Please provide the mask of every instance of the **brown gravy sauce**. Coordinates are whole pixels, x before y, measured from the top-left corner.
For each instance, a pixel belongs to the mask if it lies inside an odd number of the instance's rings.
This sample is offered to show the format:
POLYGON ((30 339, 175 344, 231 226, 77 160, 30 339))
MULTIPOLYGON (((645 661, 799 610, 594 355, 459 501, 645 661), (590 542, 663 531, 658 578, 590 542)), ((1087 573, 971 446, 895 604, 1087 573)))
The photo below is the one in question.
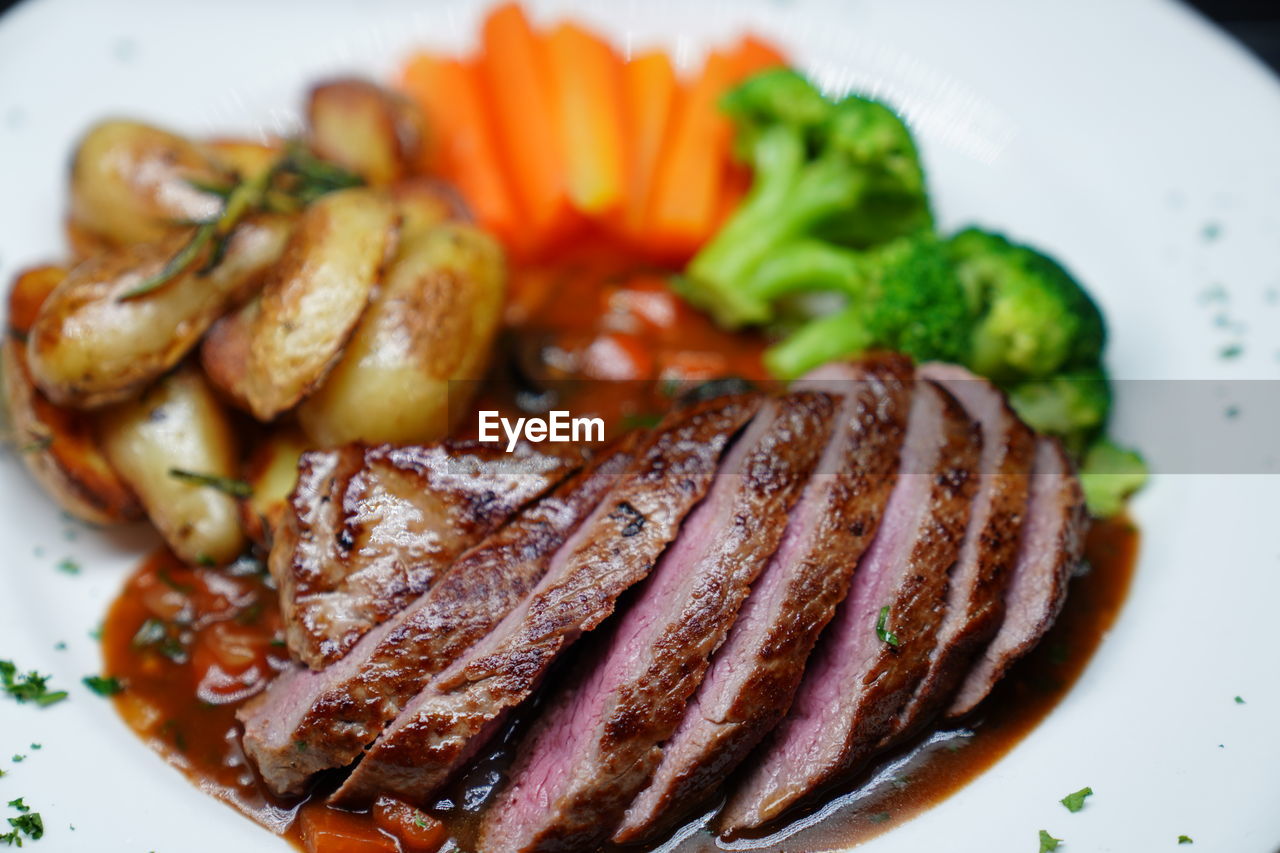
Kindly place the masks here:
MULTIPOLYGON (((318 826, 349 841, 323 847, 324 851, 420 850, 380 830, 371 815, 337 813, 322 804, 323 779, 311 800, 283 801, 264 793, 242 755, 234 712, 247 696, 259 690, 287 660, 275 594, 266 576, 250 560, 222 569, 188 567, 163 550, 146 560, 128 580, 110 610, 102 633, 107 672, 120 678, 128 688, 114 699, 117 710, 140 737, 199 787, 306 850, 306 835, 318 826)), ((726 849, 826 849, 854 846, 921 813, 985 771, 1010 750, 1054 708, 1082 672, 1120 610, 1130 584, 1139 542, 1137 529, 1124 519, 1095 523, 1087 544, 1088 571, 1073 580, 1064 613, 1038 647, 1012 670, 985 704, 963 726, 934 731, 883 759, 823 805, 764 836, 723 842, 701 828, 711 811, 679 831, 668 848, 686 853, 726 849)), ((446 822, 454 844, 466 849, 475 818, 509 755, 501 743, 484 755, 448 796, 429 810, 446 822)))

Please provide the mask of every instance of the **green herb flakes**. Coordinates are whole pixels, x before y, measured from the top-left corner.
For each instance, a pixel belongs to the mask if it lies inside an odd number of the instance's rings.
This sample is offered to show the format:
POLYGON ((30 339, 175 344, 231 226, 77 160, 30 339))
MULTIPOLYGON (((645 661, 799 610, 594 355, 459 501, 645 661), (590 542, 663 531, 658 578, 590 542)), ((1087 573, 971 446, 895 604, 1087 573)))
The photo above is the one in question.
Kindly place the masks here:
POLYGON ((1177 843, 1180 845, 1185 844, 1192 844, 1194 843, 1192 838, 1186 835, 1179 835, 1177 843))
POLYGON ((1074 813, 1078 812, 1084 807, 1085 799, 1094 793, 1091 787, 1085 787, 1073 793, 1069 794, 1060 801, 1070 812, 1074 813))
POLYGON ((51 691, 48 686, 49 676, 42 675, 35 671, 31 671, 24 674, 18 672, 18 668, 12 661, 0 660, 0 689, 20 703, 32 702, 40 707, 46 707, 66 699, 68 694, 64 691, 51 691))
POLYGON ((24 803, 24 798, 20 797, 8 802, 8 806, 17 810, 17 811, 25 813, 30 811, 29 807, 24 803))
POLYGON ((94 675, 83 677, 82 682, 87 687, 99 696, 108 697, 113 696, 121 692, 124 689, 121 683, 116 677, 106 677, 94 675))
POLYGON ((900 640, 894 632, 886 629, 886 624, 890 610, 890 607, 886 605, 880 609, 875 628, 877 637, 883 642, 897 648, 900 644, 900 640))
POLYGON ((1039 853, 1049 853, 1058 849, 1063 840, 1052 836, 1046 831, 1042 829, 1039 832, 1039 853))
POLYGON ((79 575, 81 572, 81 567, 78 562, 70 558, 65 558, 56 565, 57 570, 69 575, 79 575))
POLYGON ((171 468, 168 473, 171 477, 193 485, 212 488, 236 498, 250 498, 253 494, 253 489, 248 483, 242 480, 207 473, 195 472, 177 468, 171 468))
POLYGON ((1241 705, 1246 704, 1244 699, 1238 695, 1234 697, 1234 702, 1241 705))

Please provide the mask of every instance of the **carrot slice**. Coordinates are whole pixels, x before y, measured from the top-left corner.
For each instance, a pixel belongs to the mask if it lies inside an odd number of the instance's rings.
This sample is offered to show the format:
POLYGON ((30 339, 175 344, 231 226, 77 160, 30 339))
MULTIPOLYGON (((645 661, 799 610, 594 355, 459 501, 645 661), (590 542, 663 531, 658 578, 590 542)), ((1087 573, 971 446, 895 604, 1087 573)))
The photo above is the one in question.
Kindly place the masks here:
POLYGON ((788 62, 781 49, 751 34, 742 38, 731 54, 734 67, 735 83, 758 72, 771 68, 787 66, 788 62))
POLYGON ((556 27, 546 40, 550 76, 557 101, 557 116, 566 165, 566 176, 570 200, 579 211, 592 215, 606 214, 621 205, 626 185, 620 60, 606 41, 575 24, 566 22, 556 27))
POLYGON ((536 245, 544 246, 554 241, 570 229, 575 219, 568 194, 564 158, 555 122, 555 109, 545 47, 535 36, 520 6, 509 2, 495 8, 483 24, 483 51, 478 63, 488 100, 493 106, 499 149, 509 167, 516 196, 527 218, 526 222, 536 245))
POLYGON ((633 238, 640 236, 659 161, 671 123, 670 119, 679 94, 679 85, 669 55, 663 51, 652 51, 634 57, 623 67, 623 96, 626 107, 626 123, 631 138, 626 206, 622 216, 622 231, 633 238))
POLYGON ((719 211, 725 158, 731 135, 731 124, 718 110, 718 100, 733 80, 734 63, 726 53, 713 52, 672 118, 671 134, 659 159, 652 194, 647 204, 644 244, 655 252, 673 259, 687 257, 710 236, 719 211))
POLYGON ((420 53, 411 60, 403 72, 402 85, 421 107, 428 122, 428 142, 423 169, 443 174, 455 182, 480 223, 507 241, 519 240, 520 216, 497 150, 493 125, 482 95, 477 72, 473 66, 449 58, 420 53))

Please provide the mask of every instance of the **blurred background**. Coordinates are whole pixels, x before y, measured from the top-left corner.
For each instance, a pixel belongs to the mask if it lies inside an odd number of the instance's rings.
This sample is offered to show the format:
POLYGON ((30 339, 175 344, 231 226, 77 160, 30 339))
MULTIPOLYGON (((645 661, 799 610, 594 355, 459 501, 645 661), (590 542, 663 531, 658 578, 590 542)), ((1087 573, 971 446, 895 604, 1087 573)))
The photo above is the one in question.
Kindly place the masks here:
MULTIPOLYGON (((1214 21, 1280 75, 1280 0, 1186 0, 1189 4, 1214 21)), ((0 16, 8 9, 28 0, 0 0, 0 16)), ((286 0, 271 0, 271 2, 283 2, 286 0)))

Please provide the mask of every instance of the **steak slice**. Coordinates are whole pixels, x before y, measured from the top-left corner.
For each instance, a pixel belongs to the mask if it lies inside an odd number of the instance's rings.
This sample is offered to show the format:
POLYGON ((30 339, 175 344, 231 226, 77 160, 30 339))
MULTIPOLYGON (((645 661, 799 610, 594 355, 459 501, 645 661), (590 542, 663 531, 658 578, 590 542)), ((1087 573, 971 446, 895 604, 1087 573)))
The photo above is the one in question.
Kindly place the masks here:
POLYGON ((799 392, 768 402, 726 456, 707 496, 687 518, 675 540, 590 665, 556 693, 520 748, 506 785, 481 821, 478 849, 510 851, 591 850, 607 839, 663 754, 661 744, 674 731, 715 650, 725 637, 751 584, 781 541, 788 513, 812 473, 831 430, 835 401, 827 393, 799 392))
POLYGON ((634 800, 613 840, 629 844, 664 833, 707 798, 786 713, 817 638, 848 591, 855 566, 873 538, 896 478, 911 396, 911 364, 899 356, 881 356, 853 365, 828 365, 795 385, 842 395, 833 432, 815 472, 791 514, 782 541, 757 581, 723 647, 717 653, 674 735, 664 745, 662 758, 649 786, 634 800))
POLYGON ((1069 459, 1056 439, 1040 436, 1036 441, 1028 502, 1017 555, 1006 594, 1004 620, 995 636, 962 683, 947 713, 953 719, 973 710, 1015 661, 1031 649, 1051 626, 1065 601, 1069 579, 1082 558, 1089 520, 1081 487, 1069 459))
POLYGON ((319 771, 351 764, 426 683, 493 628, 542 578, 553 554, 590 513, 632 460, 640 435, 634 433, 614 450, 606 451, 543 498, 526 506, 507 524, 462 555, 430 589, 400 613, 365 634, 346 656, 320 672, 300 666, 279 675, 266 691, 240 709, 237 716, 244 725, 243 746, 269 789, 277 795, 300 794, 311 776, 319 771))
POLYGON ((1010 409, 1002 392, 989 382, 955 365, 930 364, 920 367, 919 376, 938 382, 958 400, 970 417, 979 424, 982 434, 982 451, 976 492, 960 555, 951 574, 946 612, 925 678, 898 718, 887 740, 896 742, 912 735, 933 718, 951 698, 980 651, 990 643, 1004 618, 1004 597, 1017 553, 1019 536, 1028 499, 1029 478, 1035 454, 1035 435, 1010 409))
POLYGON ((760 408, 762 397, 754 394, 723 397, 670 413, 655 430, 621 479, 555 555, 534 592, 514 609, 477 646, 436 677, 403 709, 332 798, 339 803, 361 802, 385 793, 421 803, 447 781, 501 724, 507 713, 529 696, 556 657, 583 633, 594 629, 613 612, 618 596, 648 574, 688 513, 710 487, 722 453, 734 435, 760 408))
POLYGON ((445 442, 426 446, 347 446, 339 449, 307 452, 300 460, 298 482, 276 532, 269 563, 277 582, 291 655, 316 670, 342 657, 369 630, 393 615, 428 589, 442 570, 529 501, 547 491, 582 463, 581 449, 559 448, 533 452, 527 445, 514 454, 476 442, 445 442))
POLYGON ((769 822, 794 803, 850 773, 870 755, 925 674, 945 609, 949 570, 956 560, 970 510, 980 449, 980 435, 955 400, 930 381, 919 381, 915 385, 899 475, 876 537, 856 569, 851 590, 815 650, 788 715, 776 729, 755 766, 729 800, 720 818, 722 831, 730 833, 769 822))

